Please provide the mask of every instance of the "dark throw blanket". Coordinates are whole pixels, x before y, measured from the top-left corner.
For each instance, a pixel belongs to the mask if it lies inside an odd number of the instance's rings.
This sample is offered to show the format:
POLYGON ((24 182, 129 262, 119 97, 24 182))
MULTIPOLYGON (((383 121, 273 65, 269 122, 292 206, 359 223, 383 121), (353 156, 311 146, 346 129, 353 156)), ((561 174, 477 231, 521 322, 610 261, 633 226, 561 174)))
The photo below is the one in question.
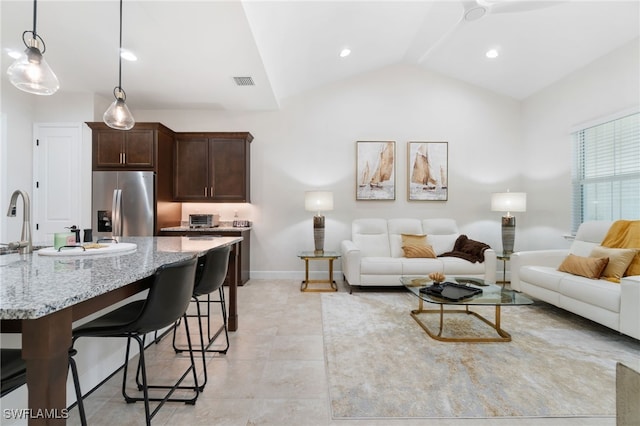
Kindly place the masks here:
POLYGON ((484 251, 490 248, 490 246, 484 243, 470 239, 465 235, 460 235, 457 239, 454 245, 453 251, 447 252, 440 255, 439 257, 458 257, 473 263, 480 262, 480 263, 484 262, 484 251))

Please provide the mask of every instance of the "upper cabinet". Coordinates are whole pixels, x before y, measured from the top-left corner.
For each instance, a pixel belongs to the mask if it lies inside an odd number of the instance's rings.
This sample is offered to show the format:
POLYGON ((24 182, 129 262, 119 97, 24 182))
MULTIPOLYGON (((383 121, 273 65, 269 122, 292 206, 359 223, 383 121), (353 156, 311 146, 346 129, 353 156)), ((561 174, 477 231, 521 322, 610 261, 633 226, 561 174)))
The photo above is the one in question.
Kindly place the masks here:
POLYGON ((247 132, 209 132, 205 133, 176 133, 174 179, 174 200, 179 201, 228 202, 250 202, 250 146, 253 136, 247 132))
POLYGON ((171 158, 172 154, 174 135, 172 131, 159 123, 137 123, 133 129, 126 131, 112 129, 102 122, 90 122, 86 124, 92 129, 92 164, 93 170, 157 170, 159 166, 159 157, 171 158))

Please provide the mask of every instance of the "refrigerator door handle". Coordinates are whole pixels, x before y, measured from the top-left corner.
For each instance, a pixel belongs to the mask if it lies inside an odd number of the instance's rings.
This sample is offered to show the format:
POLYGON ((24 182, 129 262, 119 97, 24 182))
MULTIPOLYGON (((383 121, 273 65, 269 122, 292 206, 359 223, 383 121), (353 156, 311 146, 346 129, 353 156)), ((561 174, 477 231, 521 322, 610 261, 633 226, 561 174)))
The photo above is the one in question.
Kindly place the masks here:
POLYGON ((122 236, 122 189, 115 189, 113 192, 112 218, 112 228, 113 236, 122 236))

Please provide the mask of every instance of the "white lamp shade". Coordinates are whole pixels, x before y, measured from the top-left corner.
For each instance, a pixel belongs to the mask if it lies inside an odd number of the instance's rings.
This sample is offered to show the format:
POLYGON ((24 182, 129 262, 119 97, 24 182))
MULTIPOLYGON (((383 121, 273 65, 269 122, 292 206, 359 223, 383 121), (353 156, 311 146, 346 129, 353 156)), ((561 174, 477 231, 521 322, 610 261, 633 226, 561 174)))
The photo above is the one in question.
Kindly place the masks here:
POLYGON ((526 193, 520 192, 505 192, 503 193, 493 193, 491 200, 491 211, 508 212, 526 212, 526 193))
POLYGON ((310 211, 328 211, 333 210, 333 193, 329 191, 305 191, 305 210, 310 211))

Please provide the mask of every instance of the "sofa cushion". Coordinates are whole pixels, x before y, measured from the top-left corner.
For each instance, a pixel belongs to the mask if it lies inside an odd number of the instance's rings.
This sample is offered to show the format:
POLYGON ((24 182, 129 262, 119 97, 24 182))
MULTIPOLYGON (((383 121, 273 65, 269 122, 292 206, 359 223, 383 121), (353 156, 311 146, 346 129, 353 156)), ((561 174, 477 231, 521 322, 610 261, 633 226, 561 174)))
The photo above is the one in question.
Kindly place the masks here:
POLYGON ((595 246, 589 256, 596 257, 605 257, 609 258, 608 264, 601 275, 607 279, 611 279, 615 282, 619 282, 620 279, 624 274, 634 257, 636 256, 637 250, 633 249, 624 249, 608 248, 600 246, 595 246))
POLYGON ((439 257, 438 260, 442 261, 443 267, 443 273, 448 276, 453 275, 483 275, 485 272, 485 265, 482 263, 472 263, 462 259, 453 257, 439 257))
POLYGON ((352 222, 352 240, 361 251, 362 256, 385 257, 391 256, 387 223, 387 219, 357 219, 352 222))
POLYGON ((528 266, 522 266, 519 271, 519 276, 520 280, 551 291, 558 291, 562 278, 567 276, 567 273, 557 271, 557 269, 553 267, 543 266, 536 266, 530 265, 528 266))
POLYGON ((405 258, 402 262, 402 275, 419 275, 417 276, 427 275, 433 272, 443 272, 443 263, 439 259, 431 258, 405 258))
POLYGON ((559 271, 592 279, 599 279, 609 262, 609 258, 605 257, 585 257, 569 254, 560 265, 558 268, 559 271))
POLYGON ((427 243, 432 246, 437 255, 452 251, 455 243, 460 234, 442 235, 437 235, 427 234, 427 243))
POLYGON ((422 219, 422 227, 423 233, 427 234, 427 243, 433 247, 437 255, 450 251, 452 251, 456 240, 460 236, 455 220, 446 218, 440 218, 436 219, 422 219))
POLYGON ((620 308, 620 289, 619 285, 606 280, 594 280, 583 277, 572 275, 566 275, 561 281, 559 287, 559 292, 563 295, 570 298, 617 313, 620 308))
POLYGON ((435 250, 429 245, 408 244, 403 246, 404 253, 406 258, 436 258, 435 250))
POLYGON ((375 274, 382 275, 402 275, 402 261, 407 259, 400 258, 382 257, 364 257, 361 259, 360 272, 363 275, 371 275, 375 274))
MULTIPOLYGON (((421 223, 419 219, 407 218, 388 219, 388 228, 390 252, 391 257, 403 257, 404 253, 402 247, 404 245, 402 235, 410 236, 414 235, 418 238, 417 236, 425 235, 422 229, 421 223)), ((426 244, 425 240, 422 244, 426 244)))

